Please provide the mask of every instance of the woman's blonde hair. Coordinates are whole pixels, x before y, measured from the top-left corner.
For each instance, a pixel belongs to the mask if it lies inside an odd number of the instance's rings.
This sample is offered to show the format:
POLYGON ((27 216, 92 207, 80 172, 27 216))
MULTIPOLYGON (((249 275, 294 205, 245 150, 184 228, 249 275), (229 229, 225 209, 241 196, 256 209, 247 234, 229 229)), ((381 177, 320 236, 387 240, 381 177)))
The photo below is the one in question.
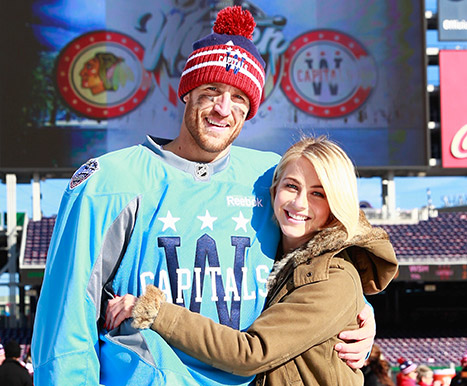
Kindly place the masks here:
POLYGON ((358 222, 359 214, 359 203, 357 189, 357 182, 355 168, 352 162, 344 151, 336 144, 323 135, 319 137, 304 137, 299 141, 290 147, 285 153, 275 170, 272 184, 270 189, 273 200, 276 192, 277 186, 282 177, 285 170, 289 163, 295 161, 301 157, 308 159, 312 164, 322 185, 326 195, 331 212, 335 219, 341 223, 346 230, 348 240, 353 237, 358 222))

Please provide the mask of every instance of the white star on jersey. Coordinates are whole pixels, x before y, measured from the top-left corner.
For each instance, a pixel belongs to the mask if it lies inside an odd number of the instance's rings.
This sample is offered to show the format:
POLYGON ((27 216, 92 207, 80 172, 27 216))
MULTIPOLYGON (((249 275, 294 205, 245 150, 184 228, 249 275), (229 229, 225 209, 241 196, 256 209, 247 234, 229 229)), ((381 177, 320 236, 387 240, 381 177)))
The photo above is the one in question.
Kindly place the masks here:
POLYGON ((202 221, 202 223, 201 230, 207 227, 209 227, 212 231, 213 229, 213 224, 217 219, 217 217, 213 217, 209 214, 208 210, 206 210, 206 214, 203 216, 197 216, 198 219, 202 221))
POLYGON ((241 228, 246 232, 247 232, 246 226, 249 221, 249 219, 244 218, 244 217, 241 211, 240 211, 238 217, 232 217, 232 218, 236 223, 235 231, 241 228))
POLYGON ((176 228, 175 223, 180 220, 180 218, 176 218, 172 216, 170 211, 167 211, 167 216, 158 218, 158 220, 164 223, 164 225, 162 231, 164 231, 169 228, 174 229, 172 230, 176 231, 176 228))

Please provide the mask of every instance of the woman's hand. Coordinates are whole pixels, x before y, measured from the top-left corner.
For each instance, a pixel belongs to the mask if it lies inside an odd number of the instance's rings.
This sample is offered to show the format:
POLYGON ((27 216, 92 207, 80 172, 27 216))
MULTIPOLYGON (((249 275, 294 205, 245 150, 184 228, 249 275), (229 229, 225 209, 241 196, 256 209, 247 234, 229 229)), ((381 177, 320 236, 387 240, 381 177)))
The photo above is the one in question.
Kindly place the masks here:
POLYGON ((339 357, 346 361, 349 366, 354 369, 359 369, 364 365, 366 358, 371 351, 373 345, 376 332, 376 324, 373 310, 367 303, 358 316, 360 321, 360 328, 352 331, 344 331, 339 334, 339 338, 345 341, 345 343, 339 343, 334 347, 339 353, 339 357))
POLYGON ((106 312, 106 315, 104 327, 109 331, 119 326, 125 319, 130 318, 135 304, 137 299, 134 295, 127 294, 121 297, 117 296, 113 299, 109 300, 106 312))

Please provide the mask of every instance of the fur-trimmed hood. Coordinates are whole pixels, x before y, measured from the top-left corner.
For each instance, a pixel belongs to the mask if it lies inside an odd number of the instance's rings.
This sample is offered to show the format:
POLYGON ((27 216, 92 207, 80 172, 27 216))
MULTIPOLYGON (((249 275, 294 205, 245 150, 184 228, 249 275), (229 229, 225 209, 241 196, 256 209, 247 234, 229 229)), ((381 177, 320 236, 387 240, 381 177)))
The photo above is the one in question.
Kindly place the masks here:
POLYGON ((323 269, 328 270, 332 258, 345 249, 352 262, 359 273, 362 282, 362 286, 365 294, 374 294, 383 290, 389 283, 397 272, 398 263, 387 233, 381 228, 371 226, 365 216, 364 212, 360 210, 359 222, 355 234, 351 240, 346 241, 347 234, 344 227, 340 224, 323 230, 316 234, 310 241, 288 254, 280 260, 276 261, 268 278, 267 287, 269 293, 275 287, 279 276, 285 272, 311 260, 318 264, 323 265, 323 269), (314 261, 320 258, 320 262, 314 261))

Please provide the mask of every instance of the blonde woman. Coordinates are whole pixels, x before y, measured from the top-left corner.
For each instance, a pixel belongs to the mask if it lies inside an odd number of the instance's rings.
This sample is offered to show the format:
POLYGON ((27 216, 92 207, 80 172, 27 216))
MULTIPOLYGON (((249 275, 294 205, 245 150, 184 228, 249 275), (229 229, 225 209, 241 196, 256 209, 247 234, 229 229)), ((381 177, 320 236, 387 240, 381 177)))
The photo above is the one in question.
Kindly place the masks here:
POLYGON ((339 341, 339 331, 358 328, 358 314, 365 305, 363 293, 374 294, 384 289, 394 276, 398 265, 386 232, 379 228, 373 228, 359 209, 356 178, 353 164, 343 150, 325 137, 302 139, 286 152, 276 169, 271 188, 275 217, 282 231, 281 248, 268 280, 268 298, 263 312, 247 331, 242 332, 214 322, 210 319, 171 303, 165 302, 163 292, 154 286, 148 286, 144 295, 139 298, 133 310, 133 326, 141 329, 150 328, 156 331, 171 345, 202 361, 225 371, 245 376, 257 374, 256 385, 363 385, 362 371, 350 369, 333 348, 339 341))

